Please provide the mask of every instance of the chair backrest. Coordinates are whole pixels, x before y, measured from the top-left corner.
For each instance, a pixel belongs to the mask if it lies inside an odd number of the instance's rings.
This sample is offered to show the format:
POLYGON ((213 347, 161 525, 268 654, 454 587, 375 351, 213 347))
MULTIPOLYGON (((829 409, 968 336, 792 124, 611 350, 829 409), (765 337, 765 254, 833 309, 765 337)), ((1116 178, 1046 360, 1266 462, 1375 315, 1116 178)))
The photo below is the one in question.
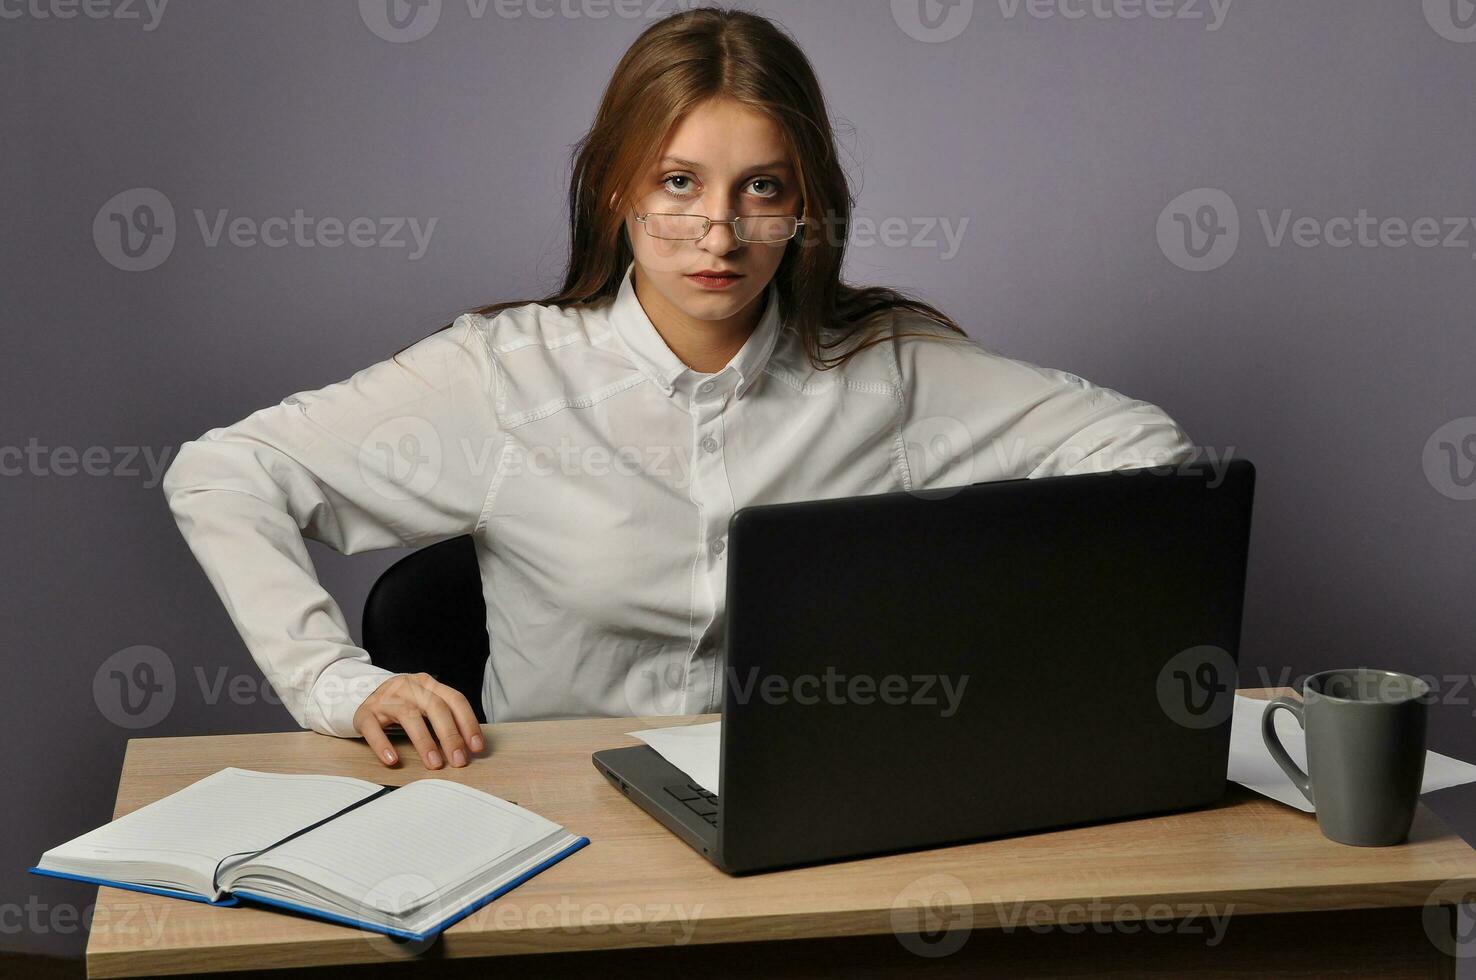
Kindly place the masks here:
POLYGON ((481 702, 482 681, 489 650, 480 572, 471 537, 459 536, 418 550, 394 563, 380 575, 365 600, 362 621, 363 645, 374 664, 395 672, 428 672, 438 680, 464 693, 481 721, 486 721, 481 702))

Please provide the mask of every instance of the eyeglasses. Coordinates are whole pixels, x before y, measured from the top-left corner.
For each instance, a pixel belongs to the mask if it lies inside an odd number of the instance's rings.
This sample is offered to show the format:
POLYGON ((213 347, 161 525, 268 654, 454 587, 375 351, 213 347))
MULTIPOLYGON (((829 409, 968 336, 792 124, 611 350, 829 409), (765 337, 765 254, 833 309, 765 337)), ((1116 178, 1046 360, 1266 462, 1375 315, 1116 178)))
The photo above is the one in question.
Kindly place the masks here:
POLYGON ((650 212, 644 215, 636 214, 636 220, 642 224, 649 236, 664 240, 698 240, 705 236, 713 224, 732 224, 736 239, 746 243, 774 243, 792 239, 805 220, 801 217, 778 215, 746 215, 724 220, 711 219, 703 215, 650 212))

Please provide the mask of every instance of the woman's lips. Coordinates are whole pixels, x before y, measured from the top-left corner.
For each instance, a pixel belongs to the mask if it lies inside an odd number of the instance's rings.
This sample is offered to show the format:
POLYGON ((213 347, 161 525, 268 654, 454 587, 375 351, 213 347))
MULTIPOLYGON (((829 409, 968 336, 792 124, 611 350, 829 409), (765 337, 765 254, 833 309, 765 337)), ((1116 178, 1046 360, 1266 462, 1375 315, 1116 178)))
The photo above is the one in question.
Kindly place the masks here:
POLYGON ((728 274, 720 276, 709 276, 698 274, 689 274, 685 277, 703 288, 712 289, 722 289, 730 287, 743 278, 741 274, 728 274))

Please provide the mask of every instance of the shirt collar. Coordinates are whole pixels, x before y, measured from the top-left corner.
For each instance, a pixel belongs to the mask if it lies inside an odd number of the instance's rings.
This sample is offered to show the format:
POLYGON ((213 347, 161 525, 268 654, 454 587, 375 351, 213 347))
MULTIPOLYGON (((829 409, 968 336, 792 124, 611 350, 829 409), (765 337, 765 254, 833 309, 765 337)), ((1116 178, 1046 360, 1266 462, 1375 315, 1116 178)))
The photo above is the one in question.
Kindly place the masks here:
MULTIPOLYGON (((677 379, 690 369, 668 346, 648 317, 636 294, 633 281, 634 260, 628 265, 610 312, 612 326, 641 370, 668 396, 674 392, 677 379)), ((764 312, 748 339, 723 370, 734 369, 738 377, 734 397, 740 397, 763 370, 776 344, 782 320, 777 284, 770 281, 764 312)))

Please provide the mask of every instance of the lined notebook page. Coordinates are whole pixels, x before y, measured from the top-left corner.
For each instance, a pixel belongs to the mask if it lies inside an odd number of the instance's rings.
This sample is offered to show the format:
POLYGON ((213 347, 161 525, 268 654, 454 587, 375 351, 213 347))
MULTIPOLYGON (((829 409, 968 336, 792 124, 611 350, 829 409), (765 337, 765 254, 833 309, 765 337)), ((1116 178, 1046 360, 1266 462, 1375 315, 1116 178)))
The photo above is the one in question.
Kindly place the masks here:
POLYGON ((244 877, 268 868, 299 875, 354 903, 372 895, 376 906, 396 914, 417 907, 435 895, 460 884, 471 875, 563 828, 546 818, 491 795, 444 779, 427 778, 412 782, 274 849, 236 869, 244 877))
POLYGON ((154 861, 183 867, 203 877, 206 886, 219 860, 234 852, 259 850, 382 789, 369 781, 337 776, 277 774, 227 767, 155 802, 47 851, 41 863, 80 861, 154 861))

